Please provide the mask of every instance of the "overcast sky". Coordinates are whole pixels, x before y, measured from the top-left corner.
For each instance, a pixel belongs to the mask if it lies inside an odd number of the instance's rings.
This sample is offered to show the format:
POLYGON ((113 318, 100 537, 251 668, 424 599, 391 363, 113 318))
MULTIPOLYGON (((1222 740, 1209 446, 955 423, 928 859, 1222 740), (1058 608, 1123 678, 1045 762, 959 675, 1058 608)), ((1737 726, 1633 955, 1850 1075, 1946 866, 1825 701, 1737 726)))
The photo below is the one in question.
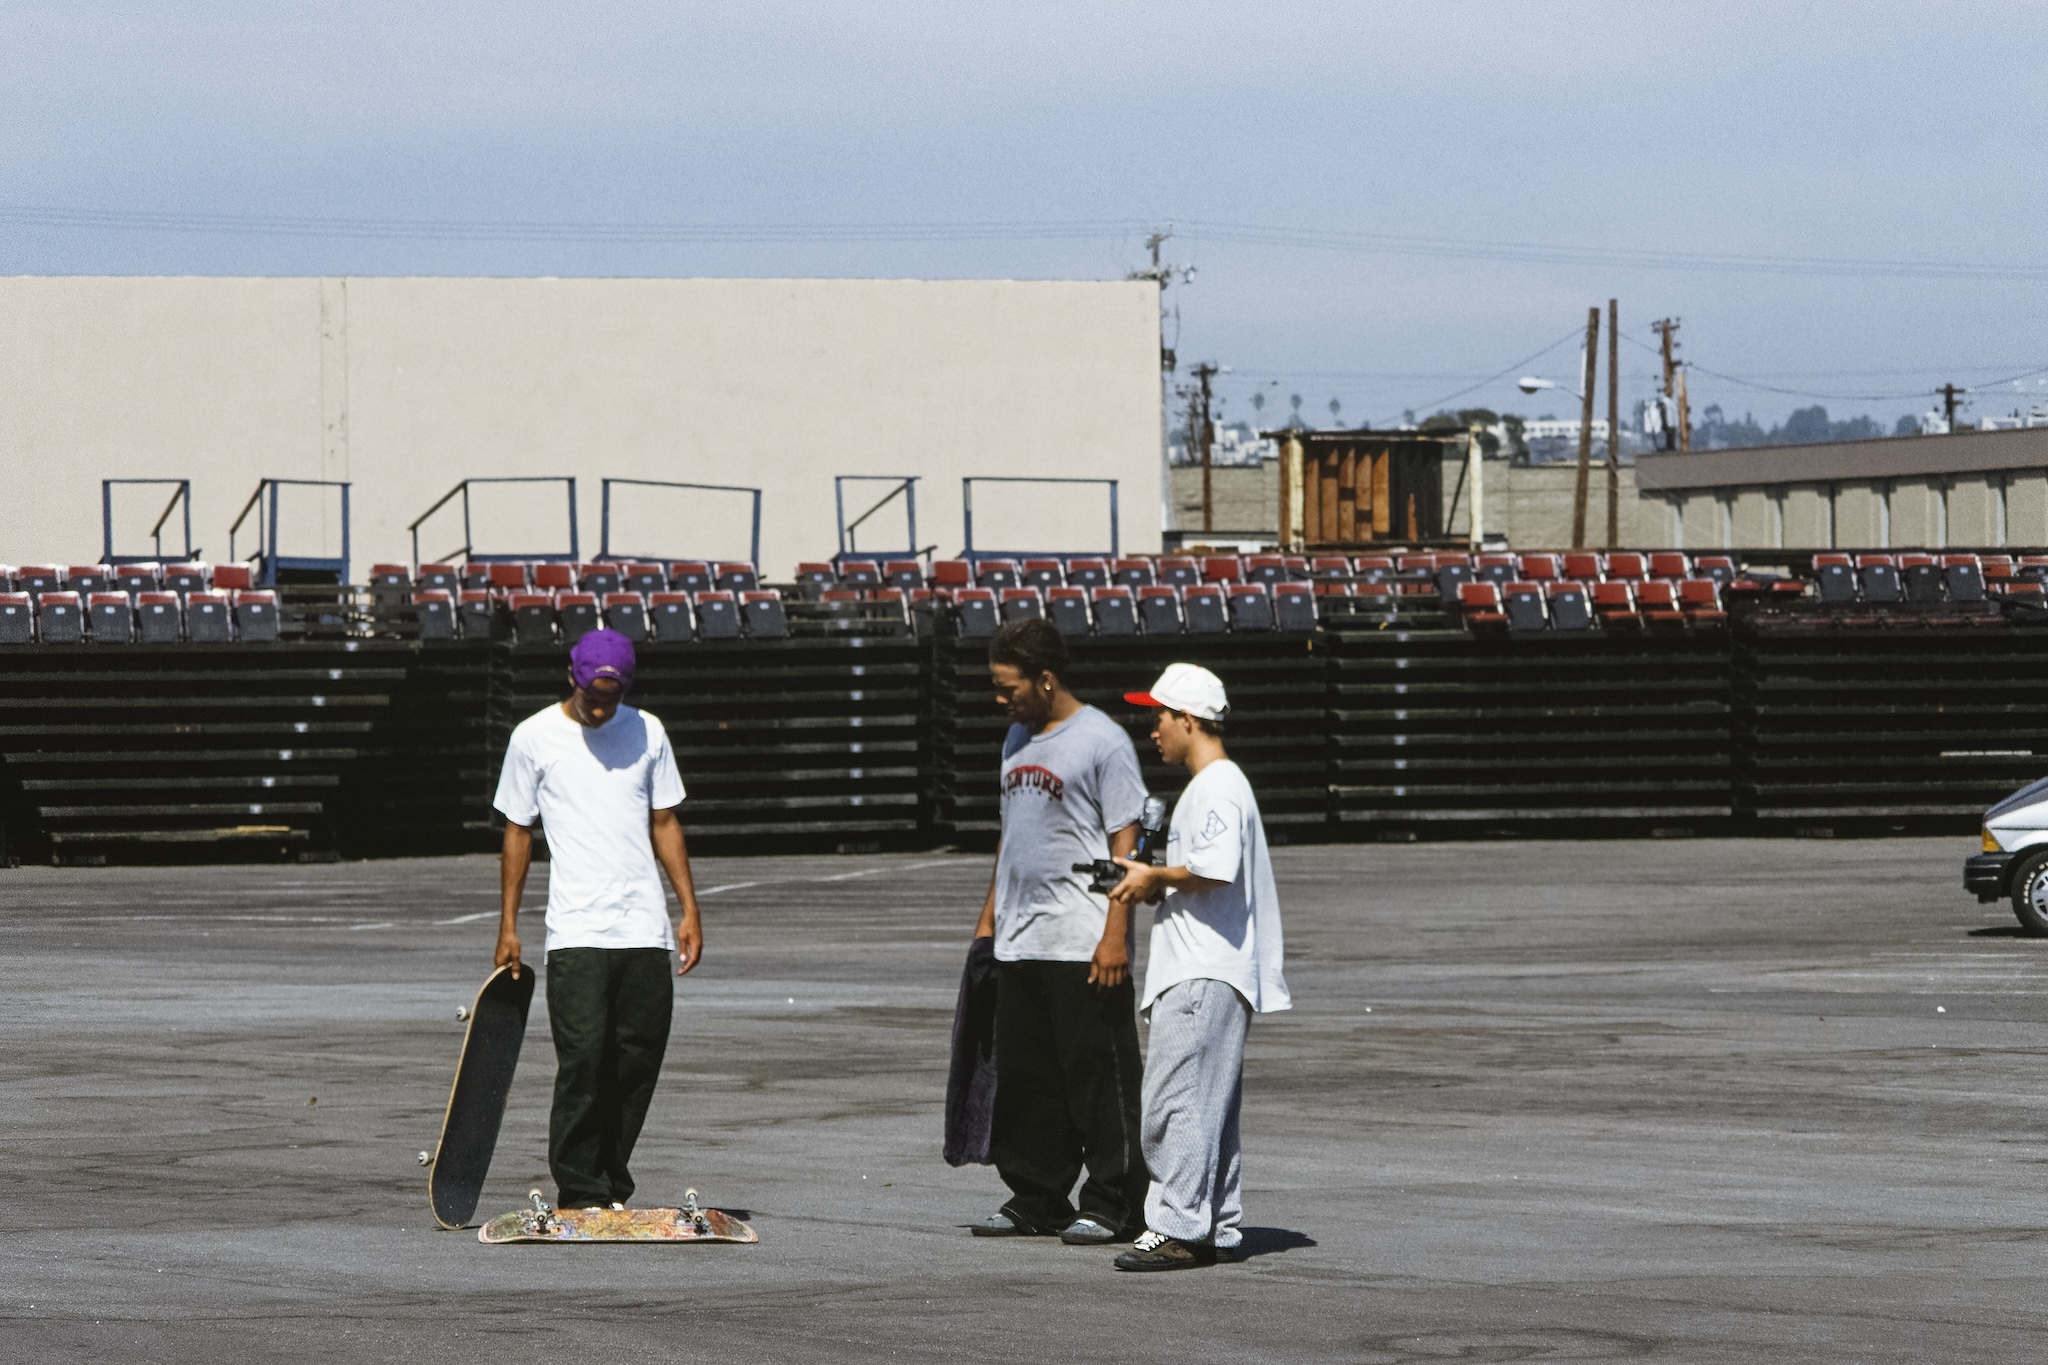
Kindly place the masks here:
MULTIPOLYGON (((2047 366, 2046 6, 2016 3, 1593 3, 1157 4, 783 3, 119 4, 12 0, 0 10, 0 273, 404 274, 1114 278, 1143 263, 1145 227, 1175 225, 1167 256, 1198 271, 1173 291, 1180 356, 1225 364, 1226 417, 1249 416, 1251 392, 1302 396, 1305 417, 1383 423, 1441 400, 1535 413, 1573 403, 1520 398, 1509 378, 1449 397, 1573 332, 1590 304, 1620 298, 1624 339, 1649 345, 1653 318, 1682 317, 1682 354, 1718 374, 1829 397, 1788 396, 1695 371, 1692 398, 1771 421, 1811 401, 1890 422, 1943 380, 1979 384, 2047 366), (171 215, 219 215, 196 230, 172 229, 171 215), (631 241, 610 230, 636 223, 661 228, 631 241), (470 224, 435 237, 418 223, 470 224)), ((2045 374, 1977 396, 1979 414, 2048 399, 2045 374)), ((1624 344, 1624 400, 1648 393, 1653 356, 1624 344)), ((1577 348, 1567 342, 1527 368, 1571 380, 1577 348)))

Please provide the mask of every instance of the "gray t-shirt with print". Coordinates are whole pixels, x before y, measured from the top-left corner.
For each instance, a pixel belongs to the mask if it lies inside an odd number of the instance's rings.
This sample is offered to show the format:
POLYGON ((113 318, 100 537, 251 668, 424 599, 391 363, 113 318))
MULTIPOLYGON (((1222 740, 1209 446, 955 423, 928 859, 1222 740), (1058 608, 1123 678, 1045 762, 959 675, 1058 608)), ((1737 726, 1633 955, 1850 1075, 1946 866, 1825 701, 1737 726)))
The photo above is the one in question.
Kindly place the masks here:
POLYGON ((1109 857, 1109 835, 1138 821, 1147 795, 1133 744, 1123 729, 1098 709, 1085 705, 1076 715, 1034 736, 1023 725, 1013 725, 1005 742, 1001 773, 1001 845, 996 874, 994 951, 998 960, 1090 961, 1105 929, 1107 899, 1090 891, 1087 874, 1073 872, 1073 864, 1109 857))

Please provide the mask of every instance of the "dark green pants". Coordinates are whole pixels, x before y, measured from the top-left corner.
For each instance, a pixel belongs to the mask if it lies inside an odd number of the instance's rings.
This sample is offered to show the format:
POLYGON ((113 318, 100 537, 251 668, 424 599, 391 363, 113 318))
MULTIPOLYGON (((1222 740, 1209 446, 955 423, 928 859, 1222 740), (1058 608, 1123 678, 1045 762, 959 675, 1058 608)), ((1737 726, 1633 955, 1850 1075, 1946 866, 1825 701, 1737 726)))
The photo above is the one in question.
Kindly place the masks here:
POLYGON ((1074 1218, 1073 1187, 1085 1164, 1088 1177, 1079 1190, 1078 1209, 1119 1230, 1141 1225, 1149 1177, 1141 1147, 1140 1111, 1142 1075, 1131 981, 1111 989, 1088 985, 1086 962, 998 961, 995 1036, 996 1089, 990 1156, 1013 1196, 1005 1206, 1012 1216, 1038 1229, 1059 1230, 1074 1218))
POLYGON ((670 951, 659 948, 620 949, 570 948, 547 954, 546 995, 558 1066, 549 1131, 549 1160, 561 1207, 628 1202, 635 1188, 627 1166, 654 1092, 671 1025, 674 965, 670 951))

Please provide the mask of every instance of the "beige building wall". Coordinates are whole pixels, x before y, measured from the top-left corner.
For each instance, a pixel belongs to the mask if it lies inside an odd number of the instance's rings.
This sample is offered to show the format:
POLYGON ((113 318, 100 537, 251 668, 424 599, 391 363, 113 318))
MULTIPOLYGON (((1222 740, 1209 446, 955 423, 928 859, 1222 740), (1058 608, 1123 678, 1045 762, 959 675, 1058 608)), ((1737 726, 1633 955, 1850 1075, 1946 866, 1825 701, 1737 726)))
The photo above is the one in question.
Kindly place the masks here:
MULTIPOLYGON (((1218 533, 1239 532, 1261 533, 1268 542, 1278 538, 1278 461, 1266 460, 1259 466, 1214 467, 1211 471, 1211 529, 1218 533)), ((1174 526, 1183 532, 1183 539, 1191 543, 1203 526, 1202 472, 1199 466, 1176 466, 1172 471, 1174 526)))
MULTIPOLYGON (((1491 460, 1485 465, 1485 532, 1506 536, 1509 546, 1517 550, 1560 549, 1571 545, 1577 482, 1576 465, 1515 466, 1504 460, 1491 460)), ((1663 547, 1669 543, 1669 508, 1638 495, 1632 466, 1619 469, 1618 526, 1622 546, 1663 547)), ((1607 520, 1606 466, 1597 462, 1589 471, 1586 525, 1588 542, 1596 546, 1604 545, 1607 520)), ((1455 530, 1463 535, 1469 528, 1469 488, 1455 520, 1455 530)), ((1455 485, 1456 469, 1447 461, 1447 472, 1455 485)))
POLYGON ((2006 508, 2009 544, 2048 546, 2048 471, 2015 471, 2006 477, 2006 508))
MULTIPOLYGON (((949 555, 961 547, 963 474, 1119 479, 1123 548, 1156 550, 1160 528, 1157 288, 1145 282, 771 280, 63 278, 0 278, 0 464, 9 492, 0 559, 77 561, 98 556, 102 477, 191 477, 195 535, 210 558, 227 556, 227 526, 262 476, 352 481, 354 571, 411 554, 405 526, 463 477, 571 474, 579 479, 581 553, 599 552, 599 479, 608 476, 764 487, 763 567, 775 576, 834 551, 833 474, 920 475, 918 539, 949 555)), ((614 507, 614 550, 733 557, 747 550, 744 498, 635 489, 614 507)), ((1106 549, 1107 497, 1100 490, 992 486, 980 490, 977 542, 999 548, 1106 549)), ((567 550, 566 512, 552 489, 479 491, 478 551, 567 550)), ((287 505, 285 552, 335 553, 338 528, 310 493, 287 505)), ((152 489, 123 496, 116 527, 135 551, 163 496, 152 489)), ((422 554, 438 556, 463 542, 452 508, 423 532, 422 554)), ((902 520, 878 514, 868 546, 902 545, 902 520)))
POLYGON ((1783 490, 1784 524, 1784 548, 1803 549, 1824 548, 1831 543, 1830 507, 1828 489, 1805 486, 1794 486, 1783 490))

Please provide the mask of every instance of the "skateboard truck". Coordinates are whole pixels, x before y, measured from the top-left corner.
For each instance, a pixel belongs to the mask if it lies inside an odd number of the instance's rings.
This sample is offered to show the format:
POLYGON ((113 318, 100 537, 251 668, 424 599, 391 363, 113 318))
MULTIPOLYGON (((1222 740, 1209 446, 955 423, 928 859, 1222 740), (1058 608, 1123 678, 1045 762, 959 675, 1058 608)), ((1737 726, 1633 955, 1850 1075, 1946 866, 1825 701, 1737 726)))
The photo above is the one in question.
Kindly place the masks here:
POLYGON ((542 1189, 532 1187, 527 1194, 532 1208, 523 1212, 521 1223, 522 1232, 530 1237, 560 1232, 560 1227, 553 1216, 555 1211, 545 1200, 542 1189))
POLYGON ((677 1222, 687 1222, 701 1235, 709 1235, 710 1226, 698 1201, 698 1191, 692 1187, 686 1189, 683 1205, 678 1211, 677 1222))

